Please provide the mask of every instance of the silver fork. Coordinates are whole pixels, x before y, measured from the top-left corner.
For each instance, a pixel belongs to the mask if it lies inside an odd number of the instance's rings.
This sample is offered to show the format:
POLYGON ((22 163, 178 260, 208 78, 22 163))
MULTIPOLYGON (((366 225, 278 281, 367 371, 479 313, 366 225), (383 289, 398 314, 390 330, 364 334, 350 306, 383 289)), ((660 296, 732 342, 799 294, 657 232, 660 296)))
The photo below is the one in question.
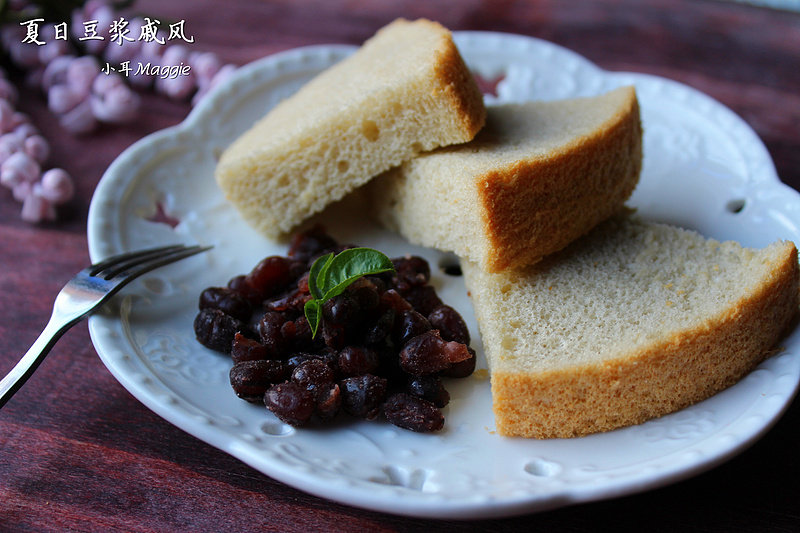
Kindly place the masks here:
POLYGON ((0 382, 0 409, 14 395, 33 373, 62 334, 76 323, 96 310, 128 283, 134 279, 157 268, 205 251, 212 247, 173 245, 122 254, 108 258, 82 270, 66 284, 56 297, 51 318, 40 335, 27 352, 7 375, 0 382))

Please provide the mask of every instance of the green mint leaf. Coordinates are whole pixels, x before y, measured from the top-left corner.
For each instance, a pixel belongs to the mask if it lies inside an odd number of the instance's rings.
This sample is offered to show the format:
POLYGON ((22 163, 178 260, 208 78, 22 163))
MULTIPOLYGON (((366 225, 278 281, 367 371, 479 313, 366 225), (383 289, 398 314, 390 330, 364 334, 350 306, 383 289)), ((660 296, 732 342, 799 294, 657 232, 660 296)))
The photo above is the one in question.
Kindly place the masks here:
POLYGON ((321 318, 321 313, 322 301, 317 299, 313 299, 306 302, 304 306, 304 314, 311 328, 312 334, 312 338, 315 338, 318 330, 321 318))
POLYGON ((352 283, 360 277, 395 270, 391 261, 386 255, 376 250, 362 247, 344 250, 335 256, 326 267, 319 274, 317 281, 323 294, 323 300, 327 300, 340 294, 352 283))
POLYGON ((324 295, 318 286, 320 275, 323 271, 326 271, 334 257, 334 253, 329 253, 317 258, 310 269, 308 283, 310 292, 314 299, 322 299, 324 295))
POLYGON ((348 286, 361 277, 394 270, 394 266, 389 258, 378 250, 363 247, 344 250, 335 256, 331 253, 322 256, 315 260, 310 269, 308 283, 312 299, 306 302, 304 306, 304 313, 312 331, 312 339, 316 336, 322 317, 322 305, 328 300, 342 293, 348 286))

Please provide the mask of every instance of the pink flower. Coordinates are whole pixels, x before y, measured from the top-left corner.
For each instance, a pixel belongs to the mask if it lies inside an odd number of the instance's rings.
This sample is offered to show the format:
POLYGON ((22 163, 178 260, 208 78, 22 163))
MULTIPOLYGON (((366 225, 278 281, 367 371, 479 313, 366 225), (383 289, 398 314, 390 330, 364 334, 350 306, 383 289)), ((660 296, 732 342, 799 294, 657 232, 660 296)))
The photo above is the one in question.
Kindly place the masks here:
POLYGON ((37 192, 44 198, 55 205, 60 205, 70 200, 74 195, 75 189, 74 184, 72 179, 66 171, 60 168, 53 168, 43 173, 40 186, 37 192))
POLYGON ((44 163, 49 155, 50 149, 49 144, 43 136, 36 134, 26 137, 23 143, 23 149, 26 153, 40 164, 44 163))
POLYGON ((36 186, 30 193, 25 197, 21 212, 21 218, 27 222, 38 223, 45 221, 53 221, 57 218, 54 206, 46 199, 37 193, 36 186))
POLYGON ((10 155, 0 166, 0 180, 6 185, 10 184, 14 185, 22 181, 33 182, 39 178, 41 172, 39 164, 31 157, 23 151, 17 151, 10 155))

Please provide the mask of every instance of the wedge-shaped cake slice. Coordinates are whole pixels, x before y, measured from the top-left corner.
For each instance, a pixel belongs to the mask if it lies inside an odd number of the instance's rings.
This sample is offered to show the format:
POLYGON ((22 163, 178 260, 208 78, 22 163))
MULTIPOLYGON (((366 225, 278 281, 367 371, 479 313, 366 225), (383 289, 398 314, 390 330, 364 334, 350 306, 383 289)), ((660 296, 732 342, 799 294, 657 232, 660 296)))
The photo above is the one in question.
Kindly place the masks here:
POLYGON ((792 242, 777 242, 761 250, 746 249, 734 242, 716 242, 691 231, 630 218, 614 217, 569 247, 522 272, 489 274, 474 265, 462 264, 477 318, 490 370, 494 412, 498 431, 501 435, 546 438, 579 436, 639 423, 699 402, 738 381, 771 352, 798 312, 798 258, 792 242))
POLYGON ((420 153, 437 147, 471 140, 485 122, 485 111, 481 93, 452 40, 451 33, 440 25, 426 20, 415 21, 397 20, 381 30, 352 55, 323 72, 274 108, 232 144, 221 156, 215 175, 220 188, 249 224, 268 236, 277 237, 287 233, 302 221, 378 174, 420 153))
POLYGON ((414 243, 452 252, 479 264, 485 270, 492 272, 531 264, 548 254, 561 249, 618 210, 633 191, 638 181, 642 160, 642 135, 637 98, 633 87, 624 87, 596 97, 489 107, 486 127, 468 144, 440 149, 418 157, 376 179, 369 187, 379 220, 414 243))

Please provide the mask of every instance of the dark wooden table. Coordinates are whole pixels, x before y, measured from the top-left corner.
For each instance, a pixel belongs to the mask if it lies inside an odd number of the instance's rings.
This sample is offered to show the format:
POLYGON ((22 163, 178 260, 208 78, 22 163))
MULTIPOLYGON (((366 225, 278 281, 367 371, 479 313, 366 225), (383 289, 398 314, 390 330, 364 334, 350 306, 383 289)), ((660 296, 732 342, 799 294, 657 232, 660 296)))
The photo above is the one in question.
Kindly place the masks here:
MULTIPOLYGON (((510 519, 464 523, 409 519, 356 509, 325 501, 276 482, 165 422, 133 398, 102 366, 83 323, 65 335, 26 386, 0 412, 0 531, 218 531, 273 530, 277 531, 344 530, 395 531, 439 529, 578 531, 612 528, 619 531, 800 531, 800 429, 800 406, 797 402, 762 440, 729 462, 695 478, 642 494, 510 519)), ((242 64, 293 46, 326 43, 360 43, 396 16, 434 18, 453 30, 488 30, 532 35, 568 47, 606 69, 652 73, 684 82, 720 100, 743 117, 765 141, 783 181, 800 190, 800 14, 723 1, 702 0, 502 1, 387 2, 371 1, 234 1, 190 0, 167 2, 148 0, 137 3, 135 9, 164 20, 185 20, 187 32, 195 36, 194 50, 213 51, 230 63, 242 64)), ((4 188, 0 195, 0 375, 6 373, 37 336, 50 314, 53 297, 71 274, 87 264, 86 220, 90 197, 105 168, 127 146, 149 133, 180 122, 190 106, 147 94, 141 116, 128 127, 109 128, 78 138, 58 128, 39 93, 26 91, 20 105, 52 143, 51 164, 64 167, 77 179, 78 196, 64 209, 59 223, 33 226, 19 220, 18 205, 4 188)))

